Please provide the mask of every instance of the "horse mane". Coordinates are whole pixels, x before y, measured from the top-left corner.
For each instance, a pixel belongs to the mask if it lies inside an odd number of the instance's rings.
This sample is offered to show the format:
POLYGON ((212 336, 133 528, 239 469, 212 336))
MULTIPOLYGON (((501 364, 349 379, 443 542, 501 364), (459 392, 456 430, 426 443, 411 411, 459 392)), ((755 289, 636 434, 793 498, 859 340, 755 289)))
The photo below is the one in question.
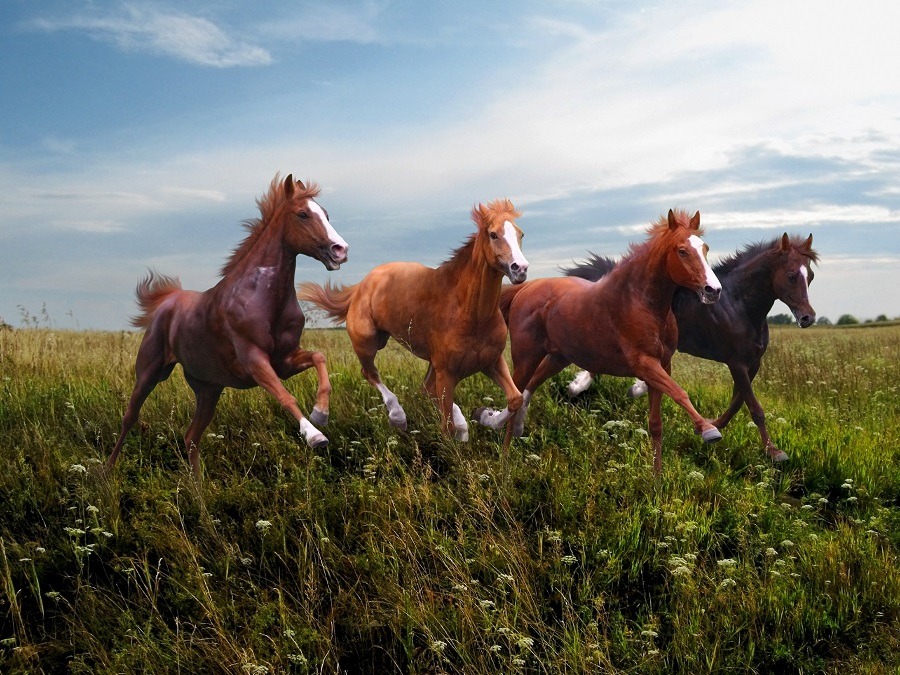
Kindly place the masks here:
MULTIPOLYGON (((741 249, 717 262, 713 267, 713 271, 717 276, 726 275, 734 271, 744 263, 760 255, 777 248, 781 247, 781 237, 776 237, 770 240, 752 243, 748 244, 741 249)), ((811 263, 818 263, 819 255, 814 249, 804 250, 806 239, 798 234, 789 236, 791 247, 810 259, 811 263)))
MULTIPOLYGON (((490 222, 501 218, 505 220, 514 220, 521 217, 521 213, 513 205, 509 199, 497 199, 485 205, 476 205, 471 212, 471 218, 477 226, 479 231, 490 222)), ((452 252, 451 257, 440 264, 439 268, 451 270, 468 262, 471 258, 478 232, 469 236, 463 244, 452 252)))
MULTIPOLYGON (((280 208, 284 207, 286 199, 284 185, 280 173, 276 173, 266 194, 255 201, 260 211, 260 217, 245 220, 242 225, 249 232, 242 242, 233 250, 232 254, 220 271, 223 276, 234 270, 240 262, 267 230, 268 225, 273 221, 280 208)), ((318 184, 311 182, 304 184, 300 182, 295 182, 295 190, 291 198, 291 203, 318 196, 321 190, 318 184)))
MULTIPOLYGON (((624 263, 630 260, 634 257, 649 249, 653 244, 669 230, 667 215, 661 215, 657 220, 646 228, 647 238, 641 242, 632 242, 629 246, 629 251, 620 259, 620 264, 624 263)), ((681 209, 673 209, 673 214, 676 221, 683 226, 689 228, 692 215, 685 210, 681 209)), ((703 236, 705 232, 704 228, 701 226, 693 232, 698 236, 703 236)))

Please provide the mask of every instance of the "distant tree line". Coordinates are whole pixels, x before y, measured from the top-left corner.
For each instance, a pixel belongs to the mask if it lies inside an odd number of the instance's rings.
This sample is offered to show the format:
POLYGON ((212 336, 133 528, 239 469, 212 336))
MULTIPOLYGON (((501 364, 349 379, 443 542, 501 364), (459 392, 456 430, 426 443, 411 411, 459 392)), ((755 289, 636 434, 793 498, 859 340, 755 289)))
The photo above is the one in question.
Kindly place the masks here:
MULTIPOLYGON (((767 317, 767 322, 771 325, 790 325, 796 322, 791 315, 783 313, 767 317)), ((842 326, 860 324, 860 320, 851 314, 844 314, 840 316, 835 325, 842 326)), ((821 316, 816 320, 816 325, 823 326, 829 326, 833 325, 830 319, 825 316, 821 316)), ((863 323, 877 323, 890 321, 886 314, 881 314, 873 320, 869 319, 863 323)), ((900 320, 899 316, 893 320, 900 320)))

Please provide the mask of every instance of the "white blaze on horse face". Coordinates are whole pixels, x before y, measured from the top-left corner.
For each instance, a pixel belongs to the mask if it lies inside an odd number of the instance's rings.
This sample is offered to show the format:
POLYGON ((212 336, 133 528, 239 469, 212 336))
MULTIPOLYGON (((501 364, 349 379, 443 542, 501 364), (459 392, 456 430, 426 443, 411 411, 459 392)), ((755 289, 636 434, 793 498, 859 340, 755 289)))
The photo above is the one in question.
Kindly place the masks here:
POLYGON ((808 269, 806 265, 802 265, 800 269, 800 274, 804 282, 804 285, 808 288, 809 283, 808 280, 808 269))
POLYGON ((719 281, 708 262, 706 256, 706 246, 702 239, 696 235, 691 235, 688 240, 696 250, 703 264, 706 277, 705 284, 716 290, 721 290, 721 285, 719 281))
POLYGON ((516 271, 520 275, 524 275, 527 271, 529 263, 522 252, 519 243, 516 227, 509 221, 504 221, 504 238, 510 249, 512 259, 510 262, 511 269, 516 271))
POLYGON ((325 228, 327 236, 333 245, 335 244, 344 248, 348 248, 348 244, 336 231, 332 226, 327 216, 322 208, 312 199, 308 199, 308 206, 309 210, 318 216, 322 222, 325 228))

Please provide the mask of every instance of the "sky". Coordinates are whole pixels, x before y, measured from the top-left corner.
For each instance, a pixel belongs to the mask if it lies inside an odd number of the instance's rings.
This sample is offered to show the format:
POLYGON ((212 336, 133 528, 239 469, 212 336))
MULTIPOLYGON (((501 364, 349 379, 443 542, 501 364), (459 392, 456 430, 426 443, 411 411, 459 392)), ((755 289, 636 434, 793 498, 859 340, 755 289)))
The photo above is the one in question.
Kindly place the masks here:
MULTIPOLYGON (((356 283, 376 265, 396 259, 438 265, 475 230, 468 214, 476 203, 509 197, 520 211, 530 278, 550 276, 590 252, 617 257, 643 238, 645 227, 672 208, 700 211, 712 262, 752 242, 811 232, 821 260, 809 296, 819 316, 900 317, 900 80, 893 72, 900 61, 900 4, 892 1, 563 0, 478 2, 217 0, 213 1, 0 0, 0 319, 14 325, 46 325, 62 329, 128 329, 136 284, 149 268, 180 277, 185 288, 204 289, 217 283, 222 265, 245 234, 242 222, 259 214, 255 204, 277 172, 322 185, 319 201, 350 248, 350 261, 331 274, 311 258, 298 259, 297 281, 356 283)), ((771 313, 789 312, 779 301, 771 313)))

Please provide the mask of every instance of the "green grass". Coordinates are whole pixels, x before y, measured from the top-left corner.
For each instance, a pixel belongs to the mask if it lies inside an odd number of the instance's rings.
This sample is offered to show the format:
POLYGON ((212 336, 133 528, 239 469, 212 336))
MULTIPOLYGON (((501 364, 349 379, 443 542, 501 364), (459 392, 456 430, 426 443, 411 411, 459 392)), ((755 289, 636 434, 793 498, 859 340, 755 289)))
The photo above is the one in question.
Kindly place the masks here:
MULTIPOLYGON (((382 373, 407 410, 411 431, 403 435, 389 428, 378 393, 363 381, 344 331, 309 331, 303 345, 326 352, 334 389, 327 451, 310 451, 289 417, 261 390, 226 391, 202 447, 205 482, 194 483, 180 441, 192 414, 194 400, 179 371, 153 392, 113 474, 106 479, 96 469, 113 445, 131 387, 139 334, 0 330, 0 672, 70 673, 510 673, 894 673, 900 666, 900 395, 900 327, 878 329, 776 329, 756 385, 774 441, 792 457, 784 466, 769 464, 746 410, 739 413, 716 446, 702 445, 684 412, 665 399, 663 476, 653 477, 645 401, 626 399, 627 380, 605 378, 573 403, 564 396, 570 370, 547 383, 533 398, 526 432, 504 456, 498 433, 474 427, 467 445, 440 438, 437 413, 419 391, 425 365, 393 345, 378 357, 382 373)), ((725 367, 678 354, 673 372, 701 412, 713 418, 725 408, 732 388, 725 367)), ((457 395, 464 412, 503 396, 484 376, 466 379, 457 395)), ((288 383, 306 411, 314 399, 315 375, 306 372, 288 383)))

